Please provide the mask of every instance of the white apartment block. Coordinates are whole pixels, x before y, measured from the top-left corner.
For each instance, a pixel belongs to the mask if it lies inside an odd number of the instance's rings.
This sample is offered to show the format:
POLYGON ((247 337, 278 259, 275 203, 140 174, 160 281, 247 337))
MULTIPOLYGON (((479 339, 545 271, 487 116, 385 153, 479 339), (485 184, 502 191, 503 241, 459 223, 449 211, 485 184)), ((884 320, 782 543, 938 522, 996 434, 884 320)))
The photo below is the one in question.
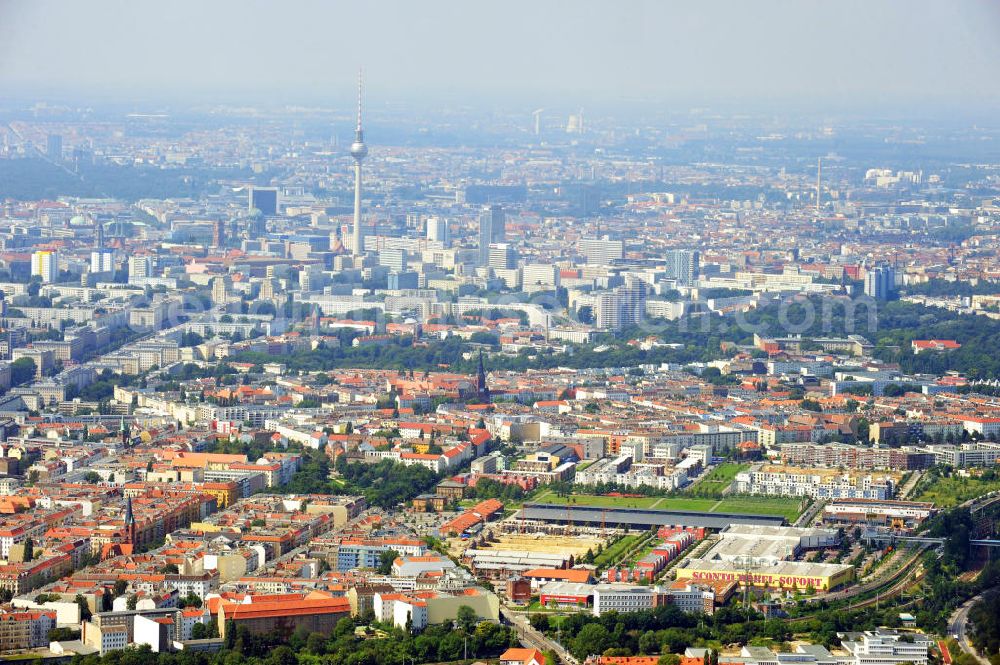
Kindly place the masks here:
POLYGON ((878 477, 870 475, 852 477, 848 474, 790 473, 782 471, 749 470, 737 474, 735 478, 735 492, 745 494, 787 496, 805 496, 819 499, 854 498, 886 500, 893 496, 894 488, 892 480, 887 477, 878 477))
POLYGON ((613 483, 623 487, 635 488, 645 486, 669 490, 681 488, 689 482, 688 472, 660 465, 644 464, 633 464, 633 457, 629 455, 621 455, 615 458, 604 458, 595 462, 584 470, 576 473, 573 483, 579 485, 596 485, 613 483))
POLYGON ((658 587, 615 584, 599 584, 594 586, 593 593, 593 613, 598 616, 611 611, 622 613, 650 610, 657 606, 658 596, 663 591, 658 587))
POLYGON ((666 588, 659 586, 653 586, 607 583, 594 585, 591 591, 593 598, 592 614, 598 616, 611 611, 622 613, 643 611, 667 604, 673 604, 684 612, 710 613, 714 606, 715 592, 708 588, 690 584, 678 589, 666 588))
POLYGON ((1000 459, 1000 443, 985 442, 956 445, 925 445, 925 450, 934 454, 935 464, 946 464, 956 468, 975 466, 994 466, 1000 459))
MULTIPOLYGON (((881 628, 863 633, 839 633, 843 648, 849 655, 835 655, 822 645, 806 644, 797 645, 794 652, 777 653, 766 647, 744 646, 737 661, 744 665, 775 665, 779 663, 794 663, 798 665, 901 665, 906 662, 915 665, 928 665, 928 649, 933 643, 925 634, 913 632, 901 632, 881 628)), ((728 664, 728 659, 719 659, 728 664)))
POLYGON ((965 429, 971 434, 978 433, 987 438, 993 438, 1000 437, 1000 417, 969 417, 961 419, 965 429))
POLYGON ((932 643, 931 639, 920 633, 905 633, 881 628, 871 631, 867 631, 857 635, 849 633, 841 635, 842 647, 854 657, 849 661, 851 665, 897 665, 906 662, 916 665, 928 665, 928 650, 932 643))

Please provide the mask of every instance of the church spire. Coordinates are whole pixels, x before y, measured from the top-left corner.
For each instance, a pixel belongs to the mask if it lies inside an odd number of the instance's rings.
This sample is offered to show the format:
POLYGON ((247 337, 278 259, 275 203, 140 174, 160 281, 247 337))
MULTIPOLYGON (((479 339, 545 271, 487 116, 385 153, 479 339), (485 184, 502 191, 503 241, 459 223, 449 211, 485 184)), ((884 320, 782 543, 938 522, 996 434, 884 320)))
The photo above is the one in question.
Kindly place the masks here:
POLYGON ((136 528, 131 495, 126 500, 126 504, 124 520, 124 524, 126 532, 127 543, 134 546, 136 539, 136 528))

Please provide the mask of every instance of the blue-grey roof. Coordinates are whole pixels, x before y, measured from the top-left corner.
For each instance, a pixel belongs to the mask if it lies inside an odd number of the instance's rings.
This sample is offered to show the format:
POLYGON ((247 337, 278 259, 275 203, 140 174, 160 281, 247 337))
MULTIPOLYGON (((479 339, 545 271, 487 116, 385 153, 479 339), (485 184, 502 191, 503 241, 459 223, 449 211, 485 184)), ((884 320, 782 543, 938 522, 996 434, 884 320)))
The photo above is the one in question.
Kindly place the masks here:
POLYGON ((656 526, 685 526, 721 529, 732 524, 765 525, 779 526, 785 522, 782 516, 732 513, 716 513, 630 508, 604 508, 598 507, 532 503, 526 503, 517 517, 527 519, 558 523, 574 522, 573 523, 614 527, 620 524, 632 527, 648 528, 656 526))

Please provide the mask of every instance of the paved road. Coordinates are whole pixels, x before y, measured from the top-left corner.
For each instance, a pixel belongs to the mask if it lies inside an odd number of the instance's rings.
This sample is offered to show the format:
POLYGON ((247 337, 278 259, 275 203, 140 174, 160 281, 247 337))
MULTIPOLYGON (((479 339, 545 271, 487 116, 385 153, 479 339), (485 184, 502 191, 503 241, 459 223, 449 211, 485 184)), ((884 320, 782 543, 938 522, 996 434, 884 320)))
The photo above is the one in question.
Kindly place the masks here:
POLYGON ((562 662, 571 665, 579 665, 579 661, 574 657, 559 643, 533 628, 530 624, 527 613, 515 612, 501 605, 500 610, 501 615, 515 628, 523 646, 546 651, 550 650, 555 652, 562 662))
POLYGON ((975 649, 968 640, 966 632, 967 631, 968 613, 973 604, 983 596, 981 595, 971 599, 958 608, 949 620, 948 631, 951 636, 954 637, 963 651, 971 655, 984 665, 990 665, 987 659, 979 655, 975 649))
POLYGON ((816 516, 823 508, 826 504, 826 500, 815 500, 810 507, 795 521, 793 526, 800 527, 810 527, 816 516))
POLYGON ((910 494, 914 489, 922 476, 923 475, 921 471, 914 471, 903 487, 899 488, 898 497, 900 500, 907 499, 910 494))

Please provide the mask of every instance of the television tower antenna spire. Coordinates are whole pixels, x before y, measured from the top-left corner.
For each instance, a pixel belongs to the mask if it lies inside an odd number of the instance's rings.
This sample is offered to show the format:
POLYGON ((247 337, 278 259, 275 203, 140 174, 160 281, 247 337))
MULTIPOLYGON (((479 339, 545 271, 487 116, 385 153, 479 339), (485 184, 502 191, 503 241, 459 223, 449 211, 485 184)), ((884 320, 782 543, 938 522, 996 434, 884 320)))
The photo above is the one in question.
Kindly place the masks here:
POLYGON ((362 102, 363 86, 362 71, 359 67, 358 76, 357 121, 355 138, 350 148, 350 153, 355 162, 355 180, 352 249, 353 256, 360 257, 364 255, 364 234, 361 221, 362 180, 362 162, 369 152, 364 140, 362 122, 362 102))
POLYGON ((362 104, 363 82, 363 70, 359 67, 358 74, 357 107, 357 113, 356 136, 361 138, 362 134, 362 104))

